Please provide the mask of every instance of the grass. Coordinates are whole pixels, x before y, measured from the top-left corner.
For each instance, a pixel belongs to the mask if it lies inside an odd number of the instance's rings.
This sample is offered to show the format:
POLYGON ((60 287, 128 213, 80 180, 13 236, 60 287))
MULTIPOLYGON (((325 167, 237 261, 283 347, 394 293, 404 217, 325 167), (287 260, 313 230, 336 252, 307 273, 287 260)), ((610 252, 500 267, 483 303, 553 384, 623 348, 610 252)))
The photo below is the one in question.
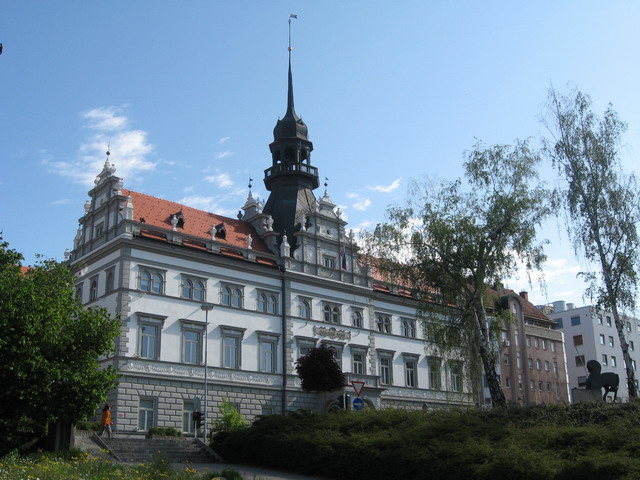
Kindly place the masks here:
POLYGON ((227 480, 243 480, 239 473, 232 470, 226 470, 221 473, 201 473, 187 465, 179 469, 174 469, 165 458, 157 457, 147 464, 127 465, 109 462, 80 452, 69 452, 63 455, 40 453, 23 457, 15 451, 0 459, 0 480, 148 480, 209 480, 215 478, 223 478, 227 480))

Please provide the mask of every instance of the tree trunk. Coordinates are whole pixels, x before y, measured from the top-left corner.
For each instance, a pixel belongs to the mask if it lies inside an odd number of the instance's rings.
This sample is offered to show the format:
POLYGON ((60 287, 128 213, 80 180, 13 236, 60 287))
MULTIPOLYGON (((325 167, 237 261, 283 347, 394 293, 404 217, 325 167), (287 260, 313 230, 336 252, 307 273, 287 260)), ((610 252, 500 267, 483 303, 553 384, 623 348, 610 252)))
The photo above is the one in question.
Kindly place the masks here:
POLYGON ((474 310, 480 338, 480 346, 479 350, 492 402, 493 407, 506 407, 506 400, 500 384, 500 380, 496 370, 496 355, 491 346, 491 341, 486 321, 486 316, 482 302, 482 298, 476 295, 474 299, 474 310))
POLYGON ((632 359, 629 354, 629 346, 624 333, 624 326, 622 321, 620 319, 616 304, 612 305, 612 312, 620 343, 626 368, 627 382, 629 397, 637 397, 638 395, 635 379, 635 373, 633 369, 632 359))

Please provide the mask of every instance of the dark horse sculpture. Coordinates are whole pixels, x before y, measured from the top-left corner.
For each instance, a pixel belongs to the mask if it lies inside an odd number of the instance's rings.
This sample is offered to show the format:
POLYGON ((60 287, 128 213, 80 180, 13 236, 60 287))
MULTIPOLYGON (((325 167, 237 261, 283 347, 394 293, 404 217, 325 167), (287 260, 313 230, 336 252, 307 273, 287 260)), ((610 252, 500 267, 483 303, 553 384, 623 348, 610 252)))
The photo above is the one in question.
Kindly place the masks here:
POLYGON ((589 374, 586 380, 586 389, 591 390, 596 390, 600 391, 603 387, 605 391, 603 398, 605 402, 609 392, 613 392, 614 396, 613 401, 615 402, 617 398, 617 392, 619 384, 619 378, 618 374, 610 372, 601 373, 601 364, 595 360, 591 360, 587 362, 587 369, 589 374))

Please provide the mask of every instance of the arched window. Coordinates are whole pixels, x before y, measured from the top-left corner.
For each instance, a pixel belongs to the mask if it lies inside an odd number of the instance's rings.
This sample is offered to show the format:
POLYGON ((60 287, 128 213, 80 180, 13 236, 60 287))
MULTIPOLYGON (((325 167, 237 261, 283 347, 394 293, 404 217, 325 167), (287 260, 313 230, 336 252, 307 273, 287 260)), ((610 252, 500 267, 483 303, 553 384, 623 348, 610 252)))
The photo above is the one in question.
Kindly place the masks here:
POLYGON ((182 294, 183 298, 191 299, 193 295, 193 283, 191 280, 187 279, 183 282, 183 289, 182 294))
POLYGON ((153 275, 152 288, 152 293, 161 294, 162 292, 163 280, 162 276, 158 273, 157 273, 153 275))
POLYGON ((340 324, 338 323, 340 323, 341 315, 340 308, 336 306, 337 307, 333 307, 332 311, 332 315, 331 319, 332 323, 340 324))
POLYGON ((311 317, 311 306, 308 300, 302 300, 299 306, 299 311, 300 317, 304 318, 308 318, 307 319, 311 317))
POLYGON ((362 312, 358 310, 355 310, 352 314, 352 323, 354 327, 362 327, 362 312))
POLYGON ((197 281, 196 283, 195 281, 194 292, 194 300, 200 301, 204 301, 205 299, 205 286, 203 282, 197 281))
POLYGON ((267 312, 270 313, 275 314, 276 312, 276 305, 277 305, 276 301, 276 297, 272 295, 270 295, 267 300, 267 312))
POLYGON ((229 287, 223 287, 221 291, 221 304, 227 306, 231 306, 231 288, 229 287))
POLYGON ((90 295, 90 300, 96 300, 98 296, 98 284, 96 280, 95 280, 91 282, 90 295))
POLYGON ((107 275, 106 286, 106 291, 109 292, 113 291, 115 286, 115 282, 114 273, 110 271, 107 275))
POLYGON ((234 289, 232 292, 232 306, 236 308, 242 308, 242 291, 239 289, 234 289))
POLYGON ((140 278, 140 290, 147 292, 151 292, 151 273, 145 271, 141 273, 140 278))
POLYGON ((323 308, 323 313, 324 321, 328 323, 332 322, 331 321, 331 308, 329 305, 325 305, 323 308))

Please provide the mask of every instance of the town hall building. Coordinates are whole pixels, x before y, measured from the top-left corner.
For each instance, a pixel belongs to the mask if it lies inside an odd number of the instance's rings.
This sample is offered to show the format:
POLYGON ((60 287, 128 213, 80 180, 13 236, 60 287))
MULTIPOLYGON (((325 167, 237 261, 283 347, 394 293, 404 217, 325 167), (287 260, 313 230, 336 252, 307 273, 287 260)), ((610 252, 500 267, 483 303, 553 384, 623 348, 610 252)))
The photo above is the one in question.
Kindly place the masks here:
POLYGON ((144 433, 154 426, 175 427, 186 434, 193 433, 193 411, 205 411, 209 422, 217 416, 223 399, 231 402, 249 421, 260 415, 279 414, 298 409, 324 410, 332 408, 343 399, 348 405, 357 396, 351 382, 363 387, 360 395, 366 408, 427 408, 445 405, 470 405, 479 400, 471 395, 464 358, 441 358, 428 340, 416 311, 416 302, 407 290, 377 279, 369 264, 359 255, 355 239, 326 190, 316 198, 319 181, 318 169, 312 162, 313 143, 309 140, 307 126, 295 112, 291 64, 289 57, 287 111, 274 128, 270 163, 264 171, 264 183, 270 194, 265 204, 249 194, 237 218, 229 218, 126 189, 108 157, 90 192, 68 260, 76 273, 76 290, 84 306, 103 306, 123 322, 114 355, 101 361, 119 369, 119 383, 108 394, 116 430, 122 434, 144 433), (324 344, 331 348, 347 379, 343 390, 326 395, 302 391, 294 362, 314 347, 324 344))

